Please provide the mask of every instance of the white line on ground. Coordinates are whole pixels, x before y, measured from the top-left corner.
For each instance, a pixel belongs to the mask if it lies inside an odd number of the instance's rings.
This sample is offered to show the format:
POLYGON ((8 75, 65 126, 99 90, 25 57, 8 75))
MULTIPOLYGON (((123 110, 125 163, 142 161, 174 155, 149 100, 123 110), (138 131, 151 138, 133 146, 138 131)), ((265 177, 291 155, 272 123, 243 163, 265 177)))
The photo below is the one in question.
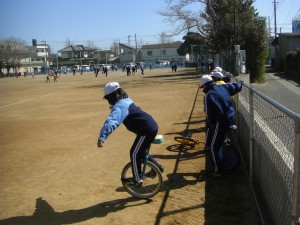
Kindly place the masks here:
MULTIPOLYGON (((14 103, 2 106, 0 106, 0 109, 16 105, 32 101, 38 99, 36 98, 32 98, 34 99, 30 99, 14 103)), ((48 97, 48 96, 62 92, 62 91, 54 93, 44 95, 39 97, 40 98, 48 97)))

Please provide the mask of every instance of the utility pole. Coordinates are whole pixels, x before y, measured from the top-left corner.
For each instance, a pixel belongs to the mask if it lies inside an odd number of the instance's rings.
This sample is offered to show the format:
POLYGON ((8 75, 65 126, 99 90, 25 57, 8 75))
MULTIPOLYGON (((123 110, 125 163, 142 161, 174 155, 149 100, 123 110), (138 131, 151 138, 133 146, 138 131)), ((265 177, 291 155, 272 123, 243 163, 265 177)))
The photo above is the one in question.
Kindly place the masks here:
POLYGON ((129 34, 128 39, 128 45, 130 45, 131 39, 130 41, 131 36, 129 34))
POLYGON ((234 0, 234 47, 236 44, 236 0, 234 0))
POLYGON ((135 60, 137 60, 137 44, 136 33, 135 35, 135 48, 136 46, 135 55, 135 60))
POLYGON ((270 38, 271 36, 271 28, 270 21, 270 17, 268 17, 268 32, 270 38))
POLYGON ((58 72, 58 51, 56 54, 56 66, 58 72))
POLYGON ((46 40, 45 42, 44 40, 40 42, 44 43, 45 57, 45 70, 47 70, 48 65, 47 60, 47 56, 48 52, 46 40))
POLYGON ((277 30, 276 19, 276 4, 279 3, 274 0, 273 4, 274 2, 274 32, 275 32, 274 36, 276 39, 277 34, 277 30))

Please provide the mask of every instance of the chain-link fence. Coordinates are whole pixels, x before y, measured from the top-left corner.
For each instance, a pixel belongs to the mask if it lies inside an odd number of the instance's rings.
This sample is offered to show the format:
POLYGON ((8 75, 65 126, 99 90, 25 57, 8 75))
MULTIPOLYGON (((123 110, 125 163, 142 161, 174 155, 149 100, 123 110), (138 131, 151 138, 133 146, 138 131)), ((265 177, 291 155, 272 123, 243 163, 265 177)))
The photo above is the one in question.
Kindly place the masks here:
POLYGON ((236 97, 237 120, 239 145, 241 150, 254 195, 264 224, 271 225, 281 225, 300 224, 300 183, 299 179, 300 171, 300 159, 299 155, 300 141, 300 115, 294 113, 284 107, 256 90, 245 84, 243 89, 236 97))
POLYGON ((246 51, 244 50, 227 50, 229 51, 224 51, 220 53, 214 55, 214 62, 216 66, 219 66, 226 71, 232 71, 233 75, 236 76, 240 74, 245 74, 246 72, 246 51))

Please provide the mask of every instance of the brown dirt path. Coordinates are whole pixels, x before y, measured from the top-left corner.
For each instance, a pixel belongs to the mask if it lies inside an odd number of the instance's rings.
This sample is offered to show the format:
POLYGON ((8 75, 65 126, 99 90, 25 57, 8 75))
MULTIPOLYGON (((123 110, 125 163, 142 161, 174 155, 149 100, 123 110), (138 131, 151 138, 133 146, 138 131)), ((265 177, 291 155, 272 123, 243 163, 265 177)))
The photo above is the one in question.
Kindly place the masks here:
POLYGON ((86 73, 82 76, 62 75, 57 82, 45 83, 47 77, 41 76, 14 79, 10 78, 0 79, 0 225, 16 225, 107 224, 183 224, 230 225, 239 224, 252 225, 259 224, 259 220, 247 181, 242 167, 220 180, 209 178, 201 178, 202 173, 209 168, 203 148, 204 134, 203 94, 198 91, 198 80, 190 70, 179 68, 177 73, 172 73, 170 69, 146 70, 144 77, 138 73, 134 76, 127 77, 123 72, 112 72, 106 77, 95 78, 92 73, 86 73), (129 149, 134 139, 134 135, 126 130, 124 126, 119 127, 109 138, 101 150, 96 147, 99 130, 109 112, 107 102, 102 100, 103 86, 109 81, 118 81, 137 105, 152 115, 160 126, 159 133, 164 135, 166 142, 152 147, 151 153, 165 167, 164 178, 164 190, 150 200, 136 200, 123 190, 120 180, 120 173, 123 167, 129 160, 129 149), (202 142, 194 148, 186 151, 179 151, 173 138, 179 135, 185 135, 191 131, 194 137, 202 142))

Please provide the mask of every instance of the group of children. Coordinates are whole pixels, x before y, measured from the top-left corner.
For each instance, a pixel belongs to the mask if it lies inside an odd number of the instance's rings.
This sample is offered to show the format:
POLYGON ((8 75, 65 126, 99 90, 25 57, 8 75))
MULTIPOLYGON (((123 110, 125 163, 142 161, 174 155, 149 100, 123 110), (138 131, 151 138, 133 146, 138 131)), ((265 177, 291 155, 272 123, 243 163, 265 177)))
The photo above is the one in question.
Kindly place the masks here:
POLYGON ((49 72, 46 77, 46 83, 50 82, 50 77, 52 76, 54 78, 54 82, 57 82, 57 80, 59 76, 59 74, 57 70, 53 70, 49 71, 49 72))
POLYGON ((212 173, 212 177, 218 177, 222 176, 222 170, 221 161, 218 154, 222 147, 228 130, 230 126, 234 125, 235 114, 235 110, 232 103, 232 96, 241 91, 243 82, 240 81, 236 82, 230 83, 230 76, 228 73, 224 73, 220 67, 216 67, 210 75, 203 75, 200 79, 200 86, 205 94, 204 99, 204 111, 206 114, 206 125, 207 129, 205 149, 210 150, 212 155, 214 170, 212 173))
MULTIPOLYGON (((141 164, 147 150, 150 146, 158 132, 158 125, 151 115, 145 112, 135 104, 121 87, 118 82, 109 82, 104 88, 104 93, 103 98, 107 100, 111 110, 99 134, 97 145, 100 148, 104 147, 104 144, 110 134, 123 123, 128 130, 136 134, 136 137, 130 150, 130 156, 132 167, 133 177, 121 181, 129 185, 140 185, 143 181, 141 175, 141 164)), ((218 177, 222 175, 222 170, 218 153, 225 139, 227 130, 234 123, 235 111, 231 101, 231 96, 242 90, 242 82, 229 83, 230 79, 229 74, 224 72, 220 67, 216 67, 210 75, 203 75, 200 79, 200 86, 205 94, 204 103, 208 127, 207 133, 206 148, 211 150, 214 161, 214 170, 211 176, 218 177)), ((152 162, 159 168, 162 173, 165 169, 155 160, 150 155, 148 160, 152 162)))

